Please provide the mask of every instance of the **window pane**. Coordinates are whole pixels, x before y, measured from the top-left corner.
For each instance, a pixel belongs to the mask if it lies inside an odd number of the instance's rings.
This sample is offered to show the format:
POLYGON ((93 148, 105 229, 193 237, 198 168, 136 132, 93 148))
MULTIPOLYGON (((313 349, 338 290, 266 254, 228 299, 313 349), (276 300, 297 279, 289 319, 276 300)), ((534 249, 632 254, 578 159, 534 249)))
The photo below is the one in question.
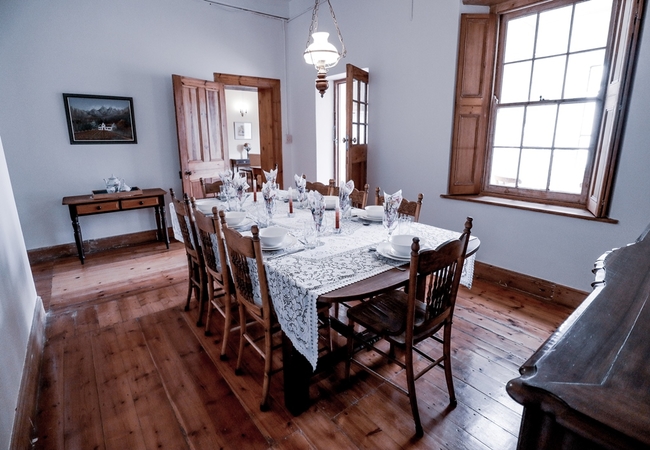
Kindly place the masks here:
POLYGON ((524 107, 500 107, 497 111, 494 140, 494 146, 500 146, 519 147, 521 144, 521 138, 523 122, 524 107))
POLYGON ((547 149, 523 149, 521 155, 520 167, 519 174, 518 187, 530 189, 542 190, 546 190, 550 160, 551 150, 547 149))
POLYGON ((601 86, 603 69, 603 63, 605 55, 605 50, 594 51, 570 55, 567 70, 567 77, 564 98, 571 98, 594 97, 598 95, 601 86))
POLYGON ((556 150, 554 153, 549 189, 553 191, 577 194, 581 194, 583 180, 587 162, 588 150, 556 150))
POLYGON ((514 187, 517 177, 517 172, 519 153, 519 148, 499 148, 495 147, 493 150, 490 180, 490 184, 497 185, 502 185, 514 187))
POLYGON ((526 117, 524 131, 523 145, 527 147, 551 147, 553 139, 556 115, 557 107, 554 105, 542 105, 538 106, 531 106, 527 107, 526 117))
POLYGON ((536 15, 532 15, 509 21, 507 26, 506 47, 504 59, 506 63, 514 61, 518 61, 526 59, 532 59, 536 24, 536 15))
POLYGON ((504 66, 503 71, 501 94, 500 102, 504 103, 523 102, 528 101, 529 95, 530 76, 532 63, 530 60, 525 62, 508 64, 504 66))
POLYGON ((549 100, 562 99, 562 90, 566 57, 562 56, 540 59, 535 61, 534 65, 532 87, 531 85, 530 101, 549 100))
POLYGON ((587 2, 577 4, 575 8, 575 12, 571 42, 570 51, 573 52, 594 48, 605 47, 607 39, 610 18, 612 7, 612 0, 592 0, 587 2))
POLYGON ((555 142, 555 147, 572 148, 588 148, 591 142, 592 133, 594 122, 595 106, 595 102, 587 102, 589 103, 566 104, 559 106, 558 119, 555 142))
POLYGON ((541 57, 566 53, 568 49, 569 32, 570 28, 572 10, 572 6, 569 6, 544 12, 539 15, 539 25, 535 53, 535 57, 541 57))

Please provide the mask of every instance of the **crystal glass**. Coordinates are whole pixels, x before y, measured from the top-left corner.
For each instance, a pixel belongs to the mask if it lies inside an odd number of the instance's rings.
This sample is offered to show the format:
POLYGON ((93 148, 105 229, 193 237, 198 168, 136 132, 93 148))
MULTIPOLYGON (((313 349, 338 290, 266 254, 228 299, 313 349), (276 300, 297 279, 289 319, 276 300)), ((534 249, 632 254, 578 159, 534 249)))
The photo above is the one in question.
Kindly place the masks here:
POLYGON ((396 208, 394 209, 389 207, 385 207, 384 212, 383 218, 382 222, 384 227, 388 232, 388 237, 390 237, 392 233, 398 225, 398 213, 396 208))

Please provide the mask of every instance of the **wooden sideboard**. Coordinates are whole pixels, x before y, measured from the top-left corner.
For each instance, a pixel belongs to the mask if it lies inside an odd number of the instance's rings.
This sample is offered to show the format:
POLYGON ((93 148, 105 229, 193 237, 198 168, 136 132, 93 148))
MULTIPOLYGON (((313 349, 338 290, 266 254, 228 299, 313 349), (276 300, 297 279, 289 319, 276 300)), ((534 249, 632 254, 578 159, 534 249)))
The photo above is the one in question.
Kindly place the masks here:
POLYGON ((84 216, 147 208, 154 208, 157 227, 157 239, 165 243, 169 249, 169 240, 165 215, 165 199, 166 191, 160 188, 142 189, 142 194, 133 196, 122 196, 117 195, 113 197, 95 198, 91 195, 82 195, 63 197, 62 204, 68 206, 79 258, 83 265, 85 257, 81 227, 79 221, 79 216, 84 216))
POLYGON ((511 397, 524 406, 518 449, 650 449, 650 263, 650 225, 635 243, 606 253, 595 264, 594 291, 520 369, 521 376, 508 383, 507 390, 511 397))

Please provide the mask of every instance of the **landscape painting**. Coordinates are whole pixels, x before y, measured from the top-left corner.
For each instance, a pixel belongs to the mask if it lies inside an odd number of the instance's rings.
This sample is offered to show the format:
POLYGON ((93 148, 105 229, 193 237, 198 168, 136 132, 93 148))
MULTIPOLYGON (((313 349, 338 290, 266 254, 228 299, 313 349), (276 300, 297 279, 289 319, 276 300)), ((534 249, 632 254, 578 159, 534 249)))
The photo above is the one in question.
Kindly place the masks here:
POLYGON ((77 94, 64 94, 63 95, 69 134, 71 144, 84 144, 137 143, 132 97, 97 96, 77 94))

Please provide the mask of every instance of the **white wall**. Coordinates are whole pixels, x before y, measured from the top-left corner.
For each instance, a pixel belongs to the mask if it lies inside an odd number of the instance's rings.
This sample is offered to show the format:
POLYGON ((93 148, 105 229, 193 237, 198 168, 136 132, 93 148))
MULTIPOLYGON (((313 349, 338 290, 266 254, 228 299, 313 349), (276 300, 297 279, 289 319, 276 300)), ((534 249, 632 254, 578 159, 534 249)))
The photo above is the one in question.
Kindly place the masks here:
POLYGON ((0 449, 9 448, 15 413, 26 354, 29 335, 37 297, 14 199, 10 177, 1 140, 0 141, 0 212, 0 295, 0 369, 0 449))
MULTIPOLYGON (((5 141, 7 163, 14 183, 14 190, 27 248, 32 249, 73 242, 72 228, 66 207, 61 205, 61 197, 87 193, 103 187, 103 179, 114 173, 132 186, 174 188, 180 191, 179 168, 171 75, 176 74, 211 80, 215 72, 284 79, 284 40, 283 21, 211 5, 201 0, 116 0, 108 3, 96 0, 67 0, 63 2, 26 2, 19 0, 0 1, 0 131, 5 141), (133 97, 138 144, 70 145, 62 100, 63 93, 114 95, 133 97)), ((81 218, 84 239, 90 239, 155 229, 154 214, 149 210, 81 218)))
MULTIPOLYGON (((401 188, 407 198, 415 198, 418 192, 425 194, 421 220, 434 225, 460 230, 466 215, 474 216, 474 232, 483 242, 477 258, 483 262, 587 291, 593 279, 591 271, 594 261, 605 251, 633 242, 650 221, 650 178, 647 174, 650 160, 647 144, 650 139, 646 108, 650 100, 650 85, 644 81, 650 76, 649 20, 645 20, 645 39, 642 43, 633 93, 612 204, 611 217, 620 220, 617 225, 439 198, 447 189, 454 95, 457 46, 461 0, 413 0, 413 16, 410 3, 390 0, 331 0, 349 55, 338 64, 348 63, 370 68, 370 124, 368 176, 372 191, 378 185, 390 192, 401 188)), ((293 137, 293 143, 285 146, 285 175, 307 170, 316 172, 314 111, 316 101, 313 84, 315 70, 302 59, 311 13, 306 13, 289 23, 287 30, 287 91, 289 116, 288 131, 293 137)), ((320 8, 319 30, 333 32, 327 9, 320 8)), ((305 4, 294 0, 291 5, 293 14, 303 11, 305 4)))

